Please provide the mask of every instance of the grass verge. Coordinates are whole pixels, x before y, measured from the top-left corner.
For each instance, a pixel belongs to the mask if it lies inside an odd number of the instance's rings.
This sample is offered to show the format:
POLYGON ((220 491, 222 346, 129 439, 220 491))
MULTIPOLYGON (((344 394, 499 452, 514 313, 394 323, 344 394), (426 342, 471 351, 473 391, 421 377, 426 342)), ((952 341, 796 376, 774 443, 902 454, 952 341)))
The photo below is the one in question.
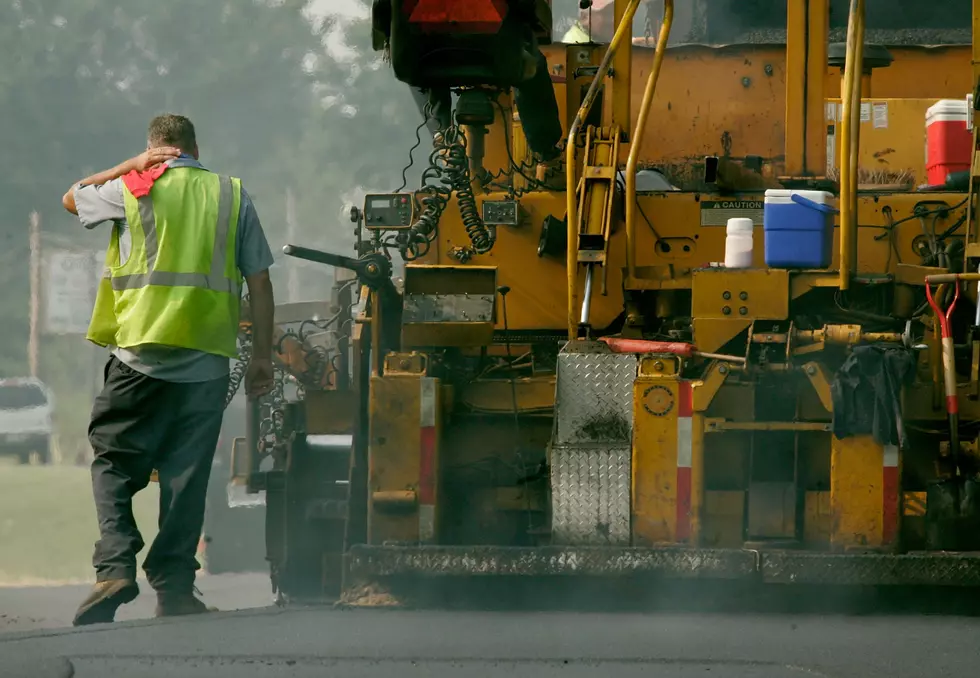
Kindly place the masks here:
MULTIPOLYGON (((94 577, 91 561, 94 544, 98 537, 98 526, 92 494, 90 470, 84 467, 15 465, 2 460, 0 464, 0 580, 0 586, 22 586, 61 583, 90 583, 94 577)), ((138 557, 140 565, 157 531, 157 517, 158 485, 152 484, 136 496, 133 509, 146 546, 138 557)))

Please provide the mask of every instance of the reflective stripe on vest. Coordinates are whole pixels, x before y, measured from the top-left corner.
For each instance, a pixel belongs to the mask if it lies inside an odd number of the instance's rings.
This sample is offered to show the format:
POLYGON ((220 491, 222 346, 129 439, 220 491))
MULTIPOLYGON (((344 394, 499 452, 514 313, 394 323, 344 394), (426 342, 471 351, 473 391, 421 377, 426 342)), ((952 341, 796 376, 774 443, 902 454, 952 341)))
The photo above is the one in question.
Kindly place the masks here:
POLYGON ((153 270, 155 266, 158 250, 155 213, 150 194, 136 199, 142 224, 147 273, 134 274, 112 277, 108 268, 105 272, 105 277, 111 278, 113 290, 120 291, 138 289, 151 285, 194 287, 220 292, 235 293, 241 291, 238 281, 225 278, 225 270, 227 259, 228 232, 233 204, 232 183, 230 178, 219 174, 219 198, 217 224, 211 265, 209 274, 195 273, 179 273, 153 270))

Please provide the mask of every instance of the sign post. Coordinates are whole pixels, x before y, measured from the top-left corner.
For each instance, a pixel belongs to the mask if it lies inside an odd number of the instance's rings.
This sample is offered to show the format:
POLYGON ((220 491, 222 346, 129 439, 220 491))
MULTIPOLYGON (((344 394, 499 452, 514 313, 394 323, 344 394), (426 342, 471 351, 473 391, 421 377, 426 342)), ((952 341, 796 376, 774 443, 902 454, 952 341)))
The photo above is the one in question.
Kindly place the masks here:
POLYGON ((38 377, 39 355, 39 345, 38 330, 39 324, 41 261, 40 214, 34 210, 30 216, 29 246, 30 250, 29 268, 30 282, 30 303, 28 353, 29 372, 32 377, 38 377))

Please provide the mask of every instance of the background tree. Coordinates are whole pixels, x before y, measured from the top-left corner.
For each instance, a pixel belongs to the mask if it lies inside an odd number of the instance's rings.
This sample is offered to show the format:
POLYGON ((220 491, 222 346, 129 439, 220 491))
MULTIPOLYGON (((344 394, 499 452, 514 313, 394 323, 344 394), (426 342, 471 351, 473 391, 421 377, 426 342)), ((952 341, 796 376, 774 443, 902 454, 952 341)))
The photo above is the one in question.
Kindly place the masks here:
MULTIPOLYGON (((0 377, 27 374, 26 354, 29 283, 28 213, 40 211, 48 245, 104 250, 108 232, 85 232, 60 207, 60 196, 72 181, 131 156, 143 149, 148 119, 165 110, 189 115, 197 126, 203 161, 209 169, 240 175, 254 198, 275 253, 286 240, 286 189, 295 194, 295 237, 314 246, 348 249, 352 241, 350 224, 340 220, 344 197, 368 189, 392 190, 410 140, 411 120, 418 116, 404 87, 398 85, 369 48, 369 34, 365 20, 347 26, 350 60, 331 58, 323 37, 337 27, 337 18, 312 23, 303 0, 211 2, 134 0, 110 9, 92 0, 20 0, 0 5, 0 48, 6 56, 0 76, 0 118, 4 121, 7 170, 0 178, 0 200, 6 217, 0 229, 0 278, 5 290, 0 306, 5 328, 0 345, 0 377)), ((42 346, 42 377, 57 389, 61 428, 83 433, 92 389, 96 384, 94 357, 80 337, 49 337, 42 346)), ((331 277, 322 267, 304 267, 302 288, 310 299, 324 296, 331 277)), ((284 300, 284 261, 273 267, 280 298, 284 300)))
MULTIPOLYGON (((254 199, 275 254, 289 237, 313 247, 350 252, 354 234, 345 209, 369 191, 392 191, 400 186, 421 119, 407 88, 371 48, 367 3, 358 18, 345 20, 327 14, 314 21, 308 0, 228 0, 224 2, 132 0, 113 6, 91 0, 15 0, 0 4, 0 53, 5 56, 0 74, 0 103, 6 170, 0 177, 0 201, 6 217, 0 225, 0 312, 4 329, 0 346, 0 376, 26 375, 29 281, 28 215, 35 209, 41 214, 46 246, 103 250, 108 232, 84 232, 60 206, 60 196, 72 181, 128 158, 143 149, 148 119, 164 111, 189 115, 197 127, 203 162, 210 169, 240 176, 254 199), (348 49, 329 50, 327 38, 340 36, 348 49)), ((42 377, 57 389, 60 427, 82 436, 102 352, 87 348, 82 337, 46 337, 42 346, 42 377)), ((278 257, 272 273, 281 302, 292 289, 302 301, 325 297, 333 274, 327 268, 278 257)), ((405 181, 414 189, 432 145, 425 129, 405 181)), ((562 32, 577 13, 577 0, 555 0, 556 23, 562 32)), ((331 0, 318 5, 328 10, 339 5, 331 0)))

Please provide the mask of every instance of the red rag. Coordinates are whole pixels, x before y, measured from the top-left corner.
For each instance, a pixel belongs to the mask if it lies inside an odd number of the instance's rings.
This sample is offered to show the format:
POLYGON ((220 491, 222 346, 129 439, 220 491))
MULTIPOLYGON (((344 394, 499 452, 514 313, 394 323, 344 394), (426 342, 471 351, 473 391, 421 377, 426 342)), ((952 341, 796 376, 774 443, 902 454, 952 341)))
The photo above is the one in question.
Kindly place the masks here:
POLYGON ((162 164, 141 173, 134 170, 122 177, 123 182, 130 192, 137 198, 143 197, 149 194, 155 181, 167 170, 168 165, 162 164))

